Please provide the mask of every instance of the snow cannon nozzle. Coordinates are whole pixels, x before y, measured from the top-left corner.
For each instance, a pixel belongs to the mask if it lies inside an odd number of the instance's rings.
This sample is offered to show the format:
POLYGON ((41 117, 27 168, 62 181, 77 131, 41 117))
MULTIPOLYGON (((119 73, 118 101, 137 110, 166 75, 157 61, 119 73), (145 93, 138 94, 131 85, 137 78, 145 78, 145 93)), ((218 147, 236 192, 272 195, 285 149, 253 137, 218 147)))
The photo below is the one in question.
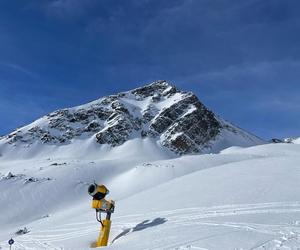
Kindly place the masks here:
POLYGON ((94 198, 92 199, 99 200, 104 199, 107 194, 109 194, 109 190, 103 185, 99 185, 95 183, 89 186, 88 191, 89 195, 90 195, 94 198))

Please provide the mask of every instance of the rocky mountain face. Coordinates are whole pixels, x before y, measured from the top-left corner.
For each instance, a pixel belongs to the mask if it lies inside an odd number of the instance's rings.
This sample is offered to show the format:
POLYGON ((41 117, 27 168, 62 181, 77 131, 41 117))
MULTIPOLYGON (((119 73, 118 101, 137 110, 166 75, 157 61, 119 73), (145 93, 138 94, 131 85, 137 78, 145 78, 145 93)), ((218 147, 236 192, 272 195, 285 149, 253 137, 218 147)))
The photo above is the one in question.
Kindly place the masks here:
POLYGON ((156 139, 160 144, 174 152, 181 154, 201 152, 212 141, 225 129, 235 132, 236 128, 227 124, 226 125, 201 103, 193 93, 189 92, 184 92, 179 90, 165 81, 158 81, 151 84, 130 91, 108 96, 87 104, 72 108, 64 109, 53 112, 27 126, 17 130, 1 139, 1 141, 10 144, 24 143, 29 146, 34 142, 39 141, 45 144, 69 144, 76 139, 80 139, 93 138, 98 144, 108 144, 114 147, 122 144, 128 140, 138 137, 144 138, 149 137, 156 139))

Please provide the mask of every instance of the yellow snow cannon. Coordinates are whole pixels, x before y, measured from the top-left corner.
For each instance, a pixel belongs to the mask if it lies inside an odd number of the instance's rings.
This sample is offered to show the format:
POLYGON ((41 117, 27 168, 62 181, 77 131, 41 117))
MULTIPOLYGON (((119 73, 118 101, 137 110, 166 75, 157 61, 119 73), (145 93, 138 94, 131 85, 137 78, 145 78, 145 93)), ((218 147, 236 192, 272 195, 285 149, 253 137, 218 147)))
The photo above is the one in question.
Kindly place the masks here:
POLYGON ((88 189, 88 193, 93 197, 92 204, 92 209, 93 207, 96 211, 96 217, 97 221, 101 223, 101 229, 100 234, 96 243, 96 247, 107 246, 108 242, 111 225, 111 214, 114 212, 115 202, 111 200, 104 200, 105 196, 109 193, 109 190, 103 185, 99 185, 95 183, 90 185, 88 189), (101 213, 106 213, 106 219, 102 220, 101 217, 101 213))

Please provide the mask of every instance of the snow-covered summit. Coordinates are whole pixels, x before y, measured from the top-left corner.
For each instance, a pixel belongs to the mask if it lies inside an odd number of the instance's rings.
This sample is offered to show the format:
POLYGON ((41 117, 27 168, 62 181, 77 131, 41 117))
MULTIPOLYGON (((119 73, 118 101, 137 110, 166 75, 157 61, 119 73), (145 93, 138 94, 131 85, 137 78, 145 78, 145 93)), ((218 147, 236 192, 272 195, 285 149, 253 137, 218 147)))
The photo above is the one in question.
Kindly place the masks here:
POLYGON ((178 154, 218 151, 230 146, 249 146, 263 143, 260 139, 234 126, 218 117, 204 106, 193 93, 181 91, 166 81, 157 81, 145 86, 117 94, 104 97, 90 103, 76 107, 58 110, 47 115, 24 127, 19 129, 0 139, 0 144, 25 145, 30 148, 36 142, 49 145, 70 145, 78 140, 92 140, 101 145, 107 144, 113 147, 119 146, 129 140, 138 138, 140 139, 151 138, 160 145, 178 154))

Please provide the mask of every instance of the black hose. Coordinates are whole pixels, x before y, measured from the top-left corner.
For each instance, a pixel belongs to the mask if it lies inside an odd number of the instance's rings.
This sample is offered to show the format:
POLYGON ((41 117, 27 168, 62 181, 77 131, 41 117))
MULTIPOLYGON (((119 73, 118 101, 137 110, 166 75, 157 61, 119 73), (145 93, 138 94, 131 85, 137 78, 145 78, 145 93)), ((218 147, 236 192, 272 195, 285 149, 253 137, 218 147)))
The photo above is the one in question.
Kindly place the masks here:
POLYGON ((101 223, 102 227, 104 227, 104 226, 101 219, 101 212, 100 212, 96 210, 96 217, 97 221, 101 223), (99 213, 99 217, 98 215, 99 213))

